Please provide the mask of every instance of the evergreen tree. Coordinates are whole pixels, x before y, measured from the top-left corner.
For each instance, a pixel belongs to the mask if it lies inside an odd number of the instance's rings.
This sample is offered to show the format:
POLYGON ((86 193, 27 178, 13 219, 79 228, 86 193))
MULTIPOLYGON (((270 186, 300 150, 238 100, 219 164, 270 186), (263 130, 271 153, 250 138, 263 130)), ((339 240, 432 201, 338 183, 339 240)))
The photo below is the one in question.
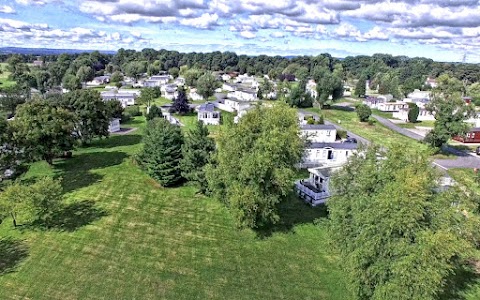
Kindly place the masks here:
POLYGON ((414 103, 409 103, 408 120, 411 123, 416 123, 419 115, 420 110, 418 106, 414 103))
POLYGON ((190 112, 190 106, 189 106, 187 97, 184 89, 180 89, 179 88, 177 97, 174 99, 173 104, 173 110, 178 113, 181 114, 185 114, 190 112))
POLYGON ((361 77, 356 84, 355 89, 355 95, 358 97, 364 97, 366 93, 366 79, 363 77, 361 77))
POLYGON ((181 162, 182 176, 187 180, 196 183, 200 188, 200 192, 205 192, 207 186, 204 169, 205 165, 210 161, 210 157, 215 148, 215 144, 213 139, 209 137, 209 132, 207 127, 200 121, 198 121, 195 128, 188 132, 186 136, 184 145, 182 147, 183 158, 181 162))
POLYGON ((138 157, 138 161, 142 168, 153 178, 165 187, 176 185, 182 180, 181 173, 180 164, 182 157, 182 152, 183 136, 180 127, 171 124, 166 120, 162 118, 156 118, 148 122, 144 138, 144 148, 138 157))
POLYGON ((146 117, 147 121, 149 121, 155 118, 162 118, 163 116, 161 109, 157 106, 156 105, 152 105, 149 109, 149 111, 146 117))

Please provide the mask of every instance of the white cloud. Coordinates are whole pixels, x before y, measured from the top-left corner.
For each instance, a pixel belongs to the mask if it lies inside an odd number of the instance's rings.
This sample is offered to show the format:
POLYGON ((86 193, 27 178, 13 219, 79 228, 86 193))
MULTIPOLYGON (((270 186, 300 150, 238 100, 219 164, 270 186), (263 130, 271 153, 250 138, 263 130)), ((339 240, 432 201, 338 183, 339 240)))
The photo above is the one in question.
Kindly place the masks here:
POLYGON ((367 40, 387 40, 389 39, 389 35, 386 33, 384 29, 378 26, 376 26, 370 30, 362 35, 363 38, 367 40))
POLYGON ((205 13, 200 16, 196 18, 186 19, 184 19, 180 20, 180 24, 197 28, 208 29, 214 26, 216 26, 219 18, 217 14, 213 14, 205 13))
POLYGON ((14 14, 16 13, 15 9, 10 6, 6 5, 2 5, 1 7, 0 5, 0 13, 10 14, 14 14))
POLYGON ((15 0, 16 3, 21 5, 28 6, 34 5, 38 5, 42 6, 48 3, 57 2, 61 3, 64 1, 60 0, 15 0))
POLYGON ((252 32, 248 31, 242 31, 238 34, 242 37, 246 39, 252 39, 256 37, 256 34, 252 32))

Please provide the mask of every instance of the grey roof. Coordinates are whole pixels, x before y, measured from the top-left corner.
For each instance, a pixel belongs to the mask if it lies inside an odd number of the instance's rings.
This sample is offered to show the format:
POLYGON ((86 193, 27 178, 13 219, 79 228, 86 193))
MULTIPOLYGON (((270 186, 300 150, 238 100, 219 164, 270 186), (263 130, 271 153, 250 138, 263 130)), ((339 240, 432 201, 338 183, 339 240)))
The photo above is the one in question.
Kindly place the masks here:
POLYGON ((206 111, 211 112, 215 111, 215 107, 214 104, 210 103, 207 103, 200 105, 198 109, 200 111, 206 111))
POLYGON ((358 144, 356 143, 340 142, 342 143, 312 143, 305 148, 308 149, 317 149, 330 148, 337 149, 354 150, 358 148, 358 144))
POLYGON ((150 77, 150 80, 157 81, 155 80, 160 80, 169 79, 169 76, 167 75, 154 75, 150 77))
POLYGON ((135 93, 119 93, 107 92, 105 93, 101 93, 101 97, 104 98, 135 98, 135 93))
POLYGON ((307 125, 302 125, 301 128, 303 130, 336 130, 336 128, 334 125, 316 124, 305 124, 307 125))

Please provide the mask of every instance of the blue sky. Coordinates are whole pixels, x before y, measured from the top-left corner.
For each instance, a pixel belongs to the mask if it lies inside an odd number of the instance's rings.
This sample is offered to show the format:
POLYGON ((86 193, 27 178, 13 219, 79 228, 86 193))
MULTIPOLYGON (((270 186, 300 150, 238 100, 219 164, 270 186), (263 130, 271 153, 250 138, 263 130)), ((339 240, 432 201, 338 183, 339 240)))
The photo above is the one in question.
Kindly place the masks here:
POLYGON ((480 62, 480 0, 392 0, 388 1, 368 0, 166 0, 0 0, 0 46, 66 48, 101 50, 116 50, 121 47, 140 50, 144 48, 166 49, 186 52, 233 51, 239 54, 298 55, 314 55, 327 52, 338 57, 361 54, 388 53, 395 55, 422 56, 441 61, 461 61, 466 53, 466 62, 480 62))

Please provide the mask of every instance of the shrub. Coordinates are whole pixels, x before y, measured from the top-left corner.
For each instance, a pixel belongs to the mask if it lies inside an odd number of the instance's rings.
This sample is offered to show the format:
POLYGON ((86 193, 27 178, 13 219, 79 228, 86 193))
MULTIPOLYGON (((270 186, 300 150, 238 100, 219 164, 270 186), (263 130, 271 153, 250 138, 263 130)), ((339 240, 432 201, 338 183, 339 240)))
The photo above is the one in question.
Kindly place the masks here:
POLYGON ((375 122, 373 119, 368 119, 368 124, 372 126, 376 123, 375 122))
POLYGON ((146 118, 148 121, 153 119, 156 118, 162 118, 163 116, 161 109, 155 105, 154 105, 150 107, 148 114, 146 114, 146 118))
POLYGON ((358 115, 360 122, 365 122, 369 121, 369 117, 371 116, 372 112, 369 106, 368 106, 364 104, 361 104, 356 106, 357 115, 358 115))
POLYGON ((141 116, 142 114, 138 106, 134 105, 136 106, 129 106, 125 108, 124 112, 125 114, 129 114, 132 117, 141 116))
POLYGON ((316 124, 322 125, 325 124, 324 118, 325 117, 321 114, 318 120, 317 122, 316 120, 316 124))
POLYGON ((419 115, 420 110, 418 106, 414 103, 409 103, 408 120, 411 123, 416 123, 419 115))
POLYGON ((315 121, 313 117, 310 117, 309 119, 308 117, 307 124, 311 125, 315 124, 315 121))

